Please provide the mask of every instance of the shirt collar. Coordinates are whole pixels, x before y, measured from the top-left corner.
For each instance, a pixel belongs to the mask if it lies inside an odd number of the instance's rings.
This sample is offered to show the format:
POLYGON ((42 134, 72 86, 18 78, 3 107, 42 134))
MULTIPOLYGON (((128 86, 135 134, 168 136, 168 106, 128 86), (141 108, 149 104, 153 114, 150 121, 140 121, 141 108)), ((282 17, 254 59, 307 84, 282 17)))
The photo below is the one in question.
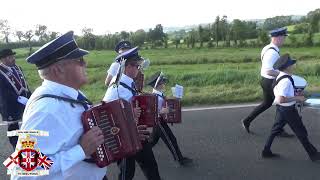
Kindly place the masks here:
POLYGON ((159 96, 163 96, 163 93, 162 92, 155 89, 153 89, 153 93, 156 94, 161 95, 159 96))
POLYGON ((62 94, 73 99, 77 99, 79 91, 75 89, 70 87, 53 81, 47 80, 45 79, 42 84, 44 86, 48 86, 54 88, 56 90, 57 94, 62 94))
POLYGON ((120 81, 121 82, 122 82, 129 86, 130 87, 131 87, 133 80, 133 79, 128 76, 124 74, 122 74, 120 81))
MULTIPOLYGON (((289 74, 282 71, 280 71, 278 77, 277 75, 277 79, 279 76, 279 78, 284 75, 289 75, 289 74)), ((290 76, 291 76, 291 75, 290 74, 290 76)))
POLYGON ((271 42, 270 45, 271 46, 275 48, 278 52, 280 51, 278 47, 274 44, 271 42))

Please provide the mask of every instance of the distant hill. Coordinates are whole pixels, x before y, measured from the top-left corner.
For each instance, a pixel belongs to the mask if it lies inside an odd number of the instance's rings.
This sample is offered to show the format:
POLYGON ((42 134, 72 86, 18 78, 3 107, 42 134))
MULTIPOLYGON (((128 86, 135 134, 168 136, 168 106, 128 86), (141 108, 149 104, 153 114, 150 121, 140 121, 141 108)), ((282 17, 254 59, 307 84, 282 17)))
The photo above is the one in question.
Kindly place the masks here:
MULTIPOLYGON (((198 28, 199 25, 206 26, 209 24, 214 23, 212 22, 208 23, 202 23, 197 25, 195 24, 191 25, 187 25, 180 27, 163 27, 165 33, 171 34, 172 33, 176 31, 185 30, 187 32, 192 30, 193 29, 198 28)), ((257 22, 257 26, 260 27, 262 27, 265 20, 266 19, 247 19, 244 21, 250 21, 257 22)), ((291 15, 292 19, 292 20, 296 21, 299 20, 305 16, 302 15, 291 15)), ((229 22, 230 24, 230 21, 229 22)))

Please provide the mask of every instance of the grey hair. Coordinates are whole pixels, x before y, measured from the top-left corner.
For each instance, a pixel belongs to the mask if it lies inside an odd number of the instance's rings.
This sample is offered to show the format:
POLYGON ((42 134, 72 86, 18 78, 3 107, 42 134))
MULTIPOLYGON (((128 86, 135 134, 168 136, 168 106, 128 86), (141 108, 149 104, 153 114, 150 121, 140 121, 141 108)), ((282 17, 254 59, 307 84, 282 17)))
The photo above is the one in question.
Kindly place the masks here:
POLYGON ((59 61, 49 66, 42 69, 40 69, 39 68, 38 73, 41 79, 48 79, 49 75, 50 77, 51 72, 51 68, 56 65, 62 67, 62 69, 63 69, 65 62, 66 61, 61 60, 63 61, 59 61))

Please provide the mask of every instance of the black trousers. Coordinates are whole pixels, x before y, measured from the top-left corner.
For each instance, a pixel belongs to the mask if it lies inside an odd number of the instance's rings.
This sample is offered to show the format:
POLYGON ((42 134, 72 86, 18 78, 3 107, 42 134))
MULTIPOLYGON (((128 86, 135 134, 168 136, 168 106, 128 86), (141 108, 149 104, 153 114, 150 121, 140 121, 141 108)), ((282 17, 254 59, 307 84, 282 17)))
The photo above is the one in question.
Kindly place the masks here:
POLYGON ((297 110, 295 106, 286 107, 278 105, 277 106, 277 107, 274 125, 273 125, 270 136, 269 136, 265 145, 264 150, 270 150, 271 148, 272 143, 274 139, 282 130, 285 124, 289 123, 288 124, 293 131, 308 154, 310 156, 316 155, 314 154, 317 153, 317 149, 309 142, 308 135, 307 131, 297 110))
MULTIPOLYGON (((18 136, 10 136, 12 137, 8 137, 9 141, 13 148, 14 149, 15 149, 17 144, 18 138, 18 136)), ((8 124, 8 131, 18 130, 19 129, 19 125, 17 121, 16 123, 8 124)))
POLYGON ((271 107, 274 100, 275 99, 272 86, 273 80, 274 79, 269 79, 262 77, 260 84, 262 88, 263 92, 263 99, 262 103, 255 108, 246 118, 244 121, 245 123, 249 123, 249 124, 260 114, 266 110, 271 107))
POLYGON ((151 135, 151 141, 150 143, 152 147, 156 145, 161 137, 161 139, 162 139, 172 154, 175 161, 176 160, 180 161, 183 157, 179 147, 175 136, 171 130, 167 123, 163 122, 158 123, 153 129, 153 133, 151 135))
POLYGON ((136 154, 127 158, 123 159, 120 161, 118 161, 118 166, 120 169, 120 173, 118 177, 119 180, 131 180, 134 178, 135 170, 135 163, 136 161, 139 165, 144 174, 147 179, 148 180, 159 180, 161 179, 159 174, 157 162, 156 161, 150 144, 146 142, 143 142, 143 149, 136 154))

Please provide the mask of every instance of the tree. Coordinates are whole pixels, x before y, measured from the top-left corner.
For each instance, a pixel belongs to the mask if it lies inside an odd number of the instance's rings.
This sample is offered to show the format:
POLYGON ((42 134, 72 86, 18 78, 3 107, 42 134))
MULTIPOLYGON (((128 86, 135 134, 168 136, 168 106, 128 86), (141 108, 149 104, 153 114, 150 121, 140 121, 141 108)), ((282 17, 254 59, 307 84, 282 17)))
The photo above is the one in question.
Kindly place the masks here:
POLYGON ((220 23, 221 40, 223 40, 224 41, 226 46, 229 47, 230 45, 230 32, 229 28, 230 29, 229 25, 227 21, 227 17, 228 16, 224 15, 221 20, 220 23))
POLYGON ((309 12, 307 15, 308 22, 310 23, 311 27, 311 31, 312 33, 319 32, 320 30, 320 9, 316 9, 316 10, 309 12))
POLYGON ((43 41, 45 36, 46 36, 47 26, 38 24, 39 25, 36 25, 35 35, 39 37, 39 41, 43 42, 41 41, 43 41))
POLYGON ((120 34, 120 39, 129 39, 130 34, 129 33, 125 31, 121 31, 120 34))
POLYGON ((5 35, 4 36, 4 39, 6 43, 10 43, 9 42, 10 29, 11 29, 9 25, 7 20, 0 20, 0 30, 1 34, 5 35))
POLYGON ((18 39, 20 42, 23 37, 23 32, 21 31, 17 31, 16 30, 15 35, 18 39))
POLYGON ((29 30, 23 33, 23 38, 25 38, 27 40, 29 48, 29 57, 32 53, 32 49, 31 40, 34 35, 34 34, 33 30, 29 30))
POLYGON ((287 26, 293 24, 293 22, 291 16, 275 16, 277 17, 267 18, 265 21, 263 25, 263 28, 267 30, 271 30, 273 29, 282 27, 287 26))
POLYGON ((215 37, 216 45, 218 48, 218 43, 220 39, 220 25, 219 27, 220 22, 220 18, 221 17, 217 16, 214 24, 214 29, 215 37))
POLYGON ((259 32, 258 39, 259 41, 262 45, 266 45, 270 40, 269 35, 268 37, 268 32, 264 30, 260 29, 259 32))
POLYGON ((140 46, 142 46, 146 40, 147 36, 147 33, 142 29, 140 29, 138 30, 131 35, 131 39, 133 44, 140 46))
POLYGON ((233 40, 236 46, 237 44, 238 46, 238 41, 240 41, 240 45, 243 41, 245 36, 246 31, 245 33, 245 23, 238 19, 234 19, 232 23, 231 30, 231 37, 233 40))
POLYGON ((95 49, 96 39, 95 35, 93 34, 93 30, 92 28, 88 28, 86 27, 82 29, 83 37, 83 47, 84 49, 88 49, 90 50, 95 49))
POLYGON ((176 49, 177 49, 180 43, 180 39, 177 35, 174 40, 175 45, 176 49))
POLYGON ((203 41, 204 31, 201 25, 199 25, 198 30, 199 37, 200 43, 200 48, 204 47, 203 46, 203 41))
POLYGON ((56 39, 59 34, 60 33, 56 32, 53 31, 48 33, 49 35, 48 34, 49 40, 51 40, 56 39))
POLYGON ((154 29, 150 29, 148 33, 148 39, 151 41, 152 47, 159 46, 163 45, 166 36, 164 32, 163 33, 163 28, 161 24, 157 24, 155 28, 154 29))
POLYGON ((189 36, 187 40, 189 45, 188 44, 188 48, 190 44, 192 49, 193 47, 194 49, 196 41, 197 37, 197 33, 196 30, 193 29, 193 30, 189 32, 189 36))

